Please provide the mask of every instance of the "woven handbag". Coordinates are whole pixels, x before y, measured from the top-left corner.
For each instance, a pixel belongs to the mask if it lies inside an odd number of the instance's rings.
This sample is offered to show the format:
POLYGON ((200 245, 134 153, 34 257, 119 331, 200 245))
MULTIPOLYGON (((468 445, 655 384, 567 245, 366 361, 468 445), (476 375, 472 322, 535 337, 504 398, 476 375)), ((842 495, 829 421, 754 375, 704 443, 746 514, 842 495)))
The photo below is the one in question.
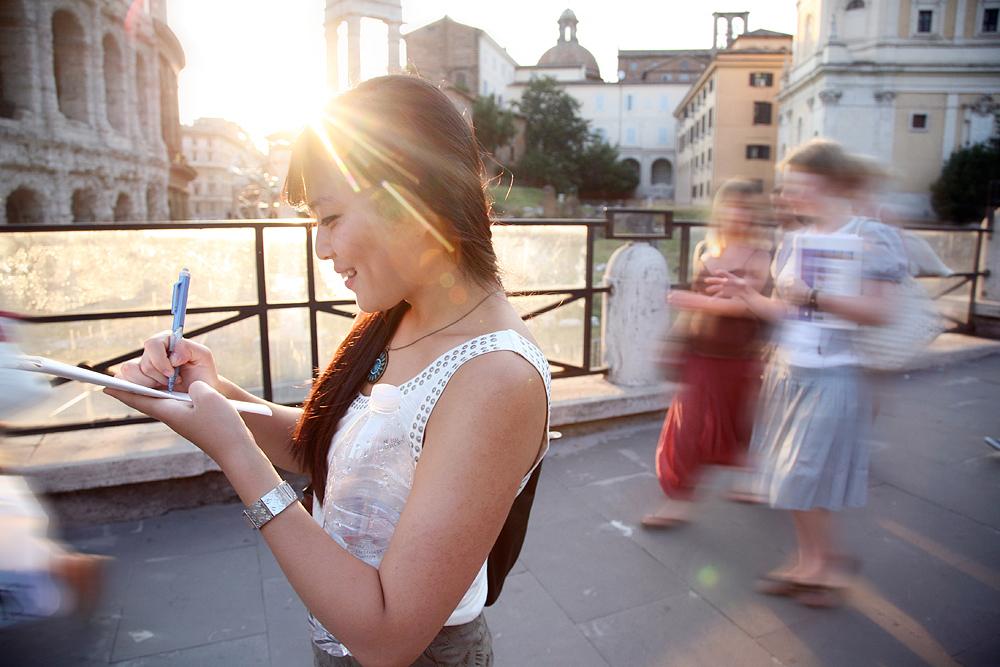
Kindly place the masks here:
POLYGON ((860 327, 855 334, 854 345, 864 367, 880 371, 898 371, 903 369, 943 331, 942 319, 923 289, 908 273, 901 282, 893 285, 893 289, 887 296, 891 299, 893 311, 889 322, 885 325, 860 327))

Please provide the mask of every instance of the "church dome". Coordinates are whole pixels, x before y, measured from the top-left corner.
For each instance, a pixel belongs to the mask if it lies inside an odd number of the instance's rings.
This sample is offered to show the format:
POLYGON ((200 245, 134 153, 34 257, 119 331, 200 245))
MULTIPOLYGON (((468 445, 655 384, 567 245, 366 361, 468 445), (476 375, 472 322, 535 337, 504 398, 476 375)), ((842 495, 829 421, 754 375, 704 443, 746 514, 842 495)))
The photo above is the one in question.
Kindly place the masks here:
POLYGON ((547 50, 538 61, 538 66, 585 66, 586 78, 600 80, 600 73, 596 59, 590 51, 578 43, 576 32, 578 21, 572 9, 566 9, 559 18, 559 38, 556 45, 547 50))

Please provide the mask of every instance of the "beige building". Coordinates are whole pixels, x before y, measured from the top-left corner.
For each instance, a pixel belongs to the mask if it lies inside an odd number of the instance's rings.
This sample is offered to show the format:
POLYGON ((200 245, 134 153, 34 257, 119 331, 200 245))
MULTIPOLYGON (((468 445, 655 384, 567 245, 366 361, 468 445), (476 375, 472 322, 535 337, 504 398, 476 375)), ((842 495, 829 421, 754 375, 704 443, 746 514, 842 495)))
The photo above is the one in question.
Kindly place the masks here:
POLYGON ((793 62, 779 96, 779 157, 814 136, 836 139, 851 150, 871 156, 889 167, 894 182, 886 199, 895 214, 908 217, 931 217, 928 189, 939 174, 942 166, 956 148, 984 142, 996 133, 996 115, 1000 108, 1000 0, 852 0, 848 2, 825 0, 800 0, 793 62))
POLYGON ((199 118, 190 126, 182 126, 184 155, 198 173, 191 185, 190 212, 192 219, 221 219, 270 217, 271 187, 264 155, 259 152, 246 134, 236 123, 220 118, 199 118), (258 205, 266 201, 267 209, 261 209, 258 205))
POLYGON ((736 37, 728 48, 718 50, 707 67, 693 84, 674 112, 676 118, 678 159, 675 201, 686 204, 707 205, 719 185, 726 179, 738 177, 756 181, 764 193, 772 188, 777 138, 777 116, 776 99, 782 73, 791 59, 792 36, 766 30, 755 30, 736 37))

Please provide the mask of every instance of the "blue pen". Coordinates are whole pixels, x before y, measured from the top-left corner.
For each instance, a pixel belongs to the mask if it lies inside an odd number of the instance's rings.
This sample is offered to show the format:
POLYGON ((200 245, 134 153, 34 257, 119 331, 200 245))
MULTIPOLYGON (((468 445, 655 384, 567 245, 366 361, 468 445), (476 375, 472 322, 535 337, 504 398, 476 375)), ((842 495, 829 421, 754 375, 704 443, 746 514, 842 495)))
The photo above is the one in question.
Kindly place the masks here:
MULTIPOLYGON (((173 353, 178 342, 182 338, 190 283, 190 271, 184 267, 180 272, 178 281, 173 286, 171 310, 173 320, 168 349, 169 354, 173 353)), ((168 381, 168 391, 172 392, 180 371, 175 367, 173 374, 168 381)))

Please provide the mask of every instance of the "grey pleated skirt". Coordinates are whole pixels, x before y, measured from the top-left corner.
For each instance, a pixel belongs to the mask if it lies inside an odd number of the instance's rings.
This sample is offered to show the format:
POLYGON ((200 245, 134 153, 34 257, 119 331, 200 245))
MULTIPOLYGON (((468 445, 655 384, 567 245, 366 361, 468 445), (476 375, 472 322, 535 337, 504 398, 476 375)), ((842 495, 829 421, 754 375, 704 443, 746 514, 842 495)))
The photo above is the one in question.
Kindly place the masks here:
POLYGON ((851 365, 820 369, 791 366, 774 357, 766 370, 750 448, 751 456, 758 467, 757 492, 768 498, 772 508, 803 511, 814 509, 838 510, 862 506, 866 503, 870 449, 866 437, 872 416, 869 388, 861 370, 851 365))
MULTIPOLYGON (((483 613, 467 624, 455 626, 445 626, 411 667, 492 667, 493 661, 492 638, 483 613)), ((313 643, 314 667, 361 667, 360 663, 352 656, 336 657, 329 655, 313 643)))

